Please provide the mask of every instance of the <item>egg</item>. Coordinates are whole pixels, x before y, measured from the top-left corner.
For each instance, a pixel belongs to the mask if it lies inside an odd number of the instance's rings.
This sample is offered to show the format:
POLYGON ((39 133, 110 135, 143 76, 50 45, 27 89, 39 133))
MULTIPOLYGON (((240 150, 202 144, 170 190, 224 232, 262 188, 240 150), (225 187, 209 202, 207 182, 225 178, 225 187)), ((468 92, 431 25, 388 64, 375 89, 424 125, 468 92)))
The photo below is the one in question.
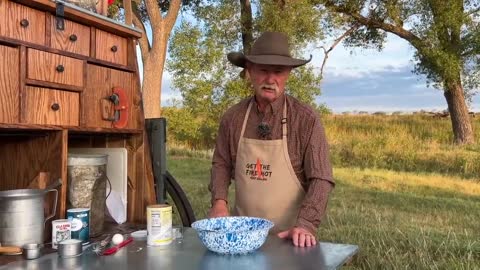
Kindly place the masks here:
POLYGON ((118 234, 115 234, 112 238, 112 243, 113 245, 117 245, 124 241, 124 239, 123 235, 116 233, 118 234))

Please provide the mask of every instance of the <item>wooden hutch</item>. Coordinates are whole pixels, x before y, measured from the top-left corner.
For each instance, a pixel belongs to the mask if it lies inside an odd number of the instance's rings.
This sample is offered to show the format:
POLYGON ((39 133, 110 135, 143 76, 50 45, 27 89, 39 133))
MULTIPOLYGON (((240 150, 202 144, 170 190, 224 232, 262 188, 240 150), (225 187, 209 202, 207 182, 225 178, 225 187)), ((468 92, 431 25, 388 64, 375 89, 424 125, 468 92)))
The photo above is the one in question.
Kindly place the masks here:
POLYGON ((143 34, 137 30, 96 14, 82 11, 74 6, 47 0, 0 0, 0 190, 31 188, 43 173, 49 174, 48 183, 61 178, 64 184, 59 188, 59 198, 56 218, 65 218, 67 199, 67 156, 69 147, 125 147, 128 152, 128 221, 144 223, 146 206, 155 202, 155 194, 148 147, 147 147, 138 69, 136 59, 136 40, 143 34), (111 97, 116 93, 117 100, 111 97))

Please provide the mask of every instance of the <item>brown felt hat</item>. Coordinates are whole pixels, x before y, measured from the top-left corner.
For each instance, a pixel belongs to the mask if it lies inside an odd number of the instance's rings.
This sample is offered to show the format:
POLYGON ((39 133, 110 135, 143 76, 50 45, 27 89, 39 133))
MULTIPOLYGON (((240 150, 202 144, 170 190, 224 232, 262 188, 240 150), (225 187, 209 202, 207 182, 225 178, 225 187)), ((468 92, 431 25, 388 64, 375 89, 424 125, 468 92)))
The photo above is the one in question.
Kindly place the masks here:
POLYGON ((303 65, 311 61, 312 56, 307 60, 292 58, 290 52, 288 38, 284 33, 276 32, 264 32, 254 43, 249 54, 245 55, 240 52, 232 52, 227 55, 227 59, 234 65, 245 68, 246 61, 248 61, 257 64, 274 65, 287 66, 295 68, 303 65))

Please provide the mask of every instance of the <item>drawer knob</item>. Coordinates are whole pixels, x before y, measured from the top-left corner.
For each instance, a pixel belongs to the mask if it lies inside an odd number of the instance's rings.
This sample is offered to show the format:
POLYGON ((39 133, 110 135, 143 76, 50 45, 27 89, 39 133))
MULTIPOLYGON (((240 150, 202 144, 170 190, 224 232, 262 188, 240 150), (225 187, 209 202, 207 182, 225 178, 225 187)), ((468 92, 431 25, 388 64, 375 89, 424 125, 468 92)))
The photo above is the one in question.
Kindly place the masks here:
POLYGON ((62 65, 58 65, 56 68, 57 72, 61 72, 60 73, 64 71, 64 66, 62 65))
POLYGON ((54 111, 58 111, 60 109, 60 105, 58 103, 54 103, 51 105, 51 109, 54 111))
POLYGON ((29 21, 27 19, 23 19, 20 21, 20 25, 25 28, 29 26, 29 21))
POLYGON ((73 42, 77 41, 77 36, 75 34, 71 34, 73 35, 70 35, 69 40, 73 42))
POLYGON ((117 52, 118 49, 117 46, 116 47, 115 45, 111 47, 111 51, 113 52, 117 52))

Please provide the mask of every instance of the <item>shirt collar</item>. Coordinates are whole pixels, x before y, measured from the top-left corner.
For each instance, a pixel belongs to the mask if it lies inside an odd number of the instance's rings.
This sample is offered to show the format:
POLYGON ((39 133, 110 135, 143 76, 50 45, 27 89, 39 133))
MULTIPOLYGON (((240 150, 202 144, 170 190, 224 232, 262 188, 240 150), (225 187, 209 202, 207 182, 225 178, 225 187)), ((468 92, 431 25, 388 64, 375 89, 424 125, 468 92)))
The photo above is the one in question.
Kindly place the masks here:
MULTIPOLYGON (((278 97, 275 101, 269 104, 266 109, 265 113, 272 113, 274 116, 278 111, 282 112, 285 99, 285 93, 282 94, 282 95, 278 97)), ((253 100, 253 104, 256 112, 259 113, 258 108, 255 97, 254 95, 253 100)))

